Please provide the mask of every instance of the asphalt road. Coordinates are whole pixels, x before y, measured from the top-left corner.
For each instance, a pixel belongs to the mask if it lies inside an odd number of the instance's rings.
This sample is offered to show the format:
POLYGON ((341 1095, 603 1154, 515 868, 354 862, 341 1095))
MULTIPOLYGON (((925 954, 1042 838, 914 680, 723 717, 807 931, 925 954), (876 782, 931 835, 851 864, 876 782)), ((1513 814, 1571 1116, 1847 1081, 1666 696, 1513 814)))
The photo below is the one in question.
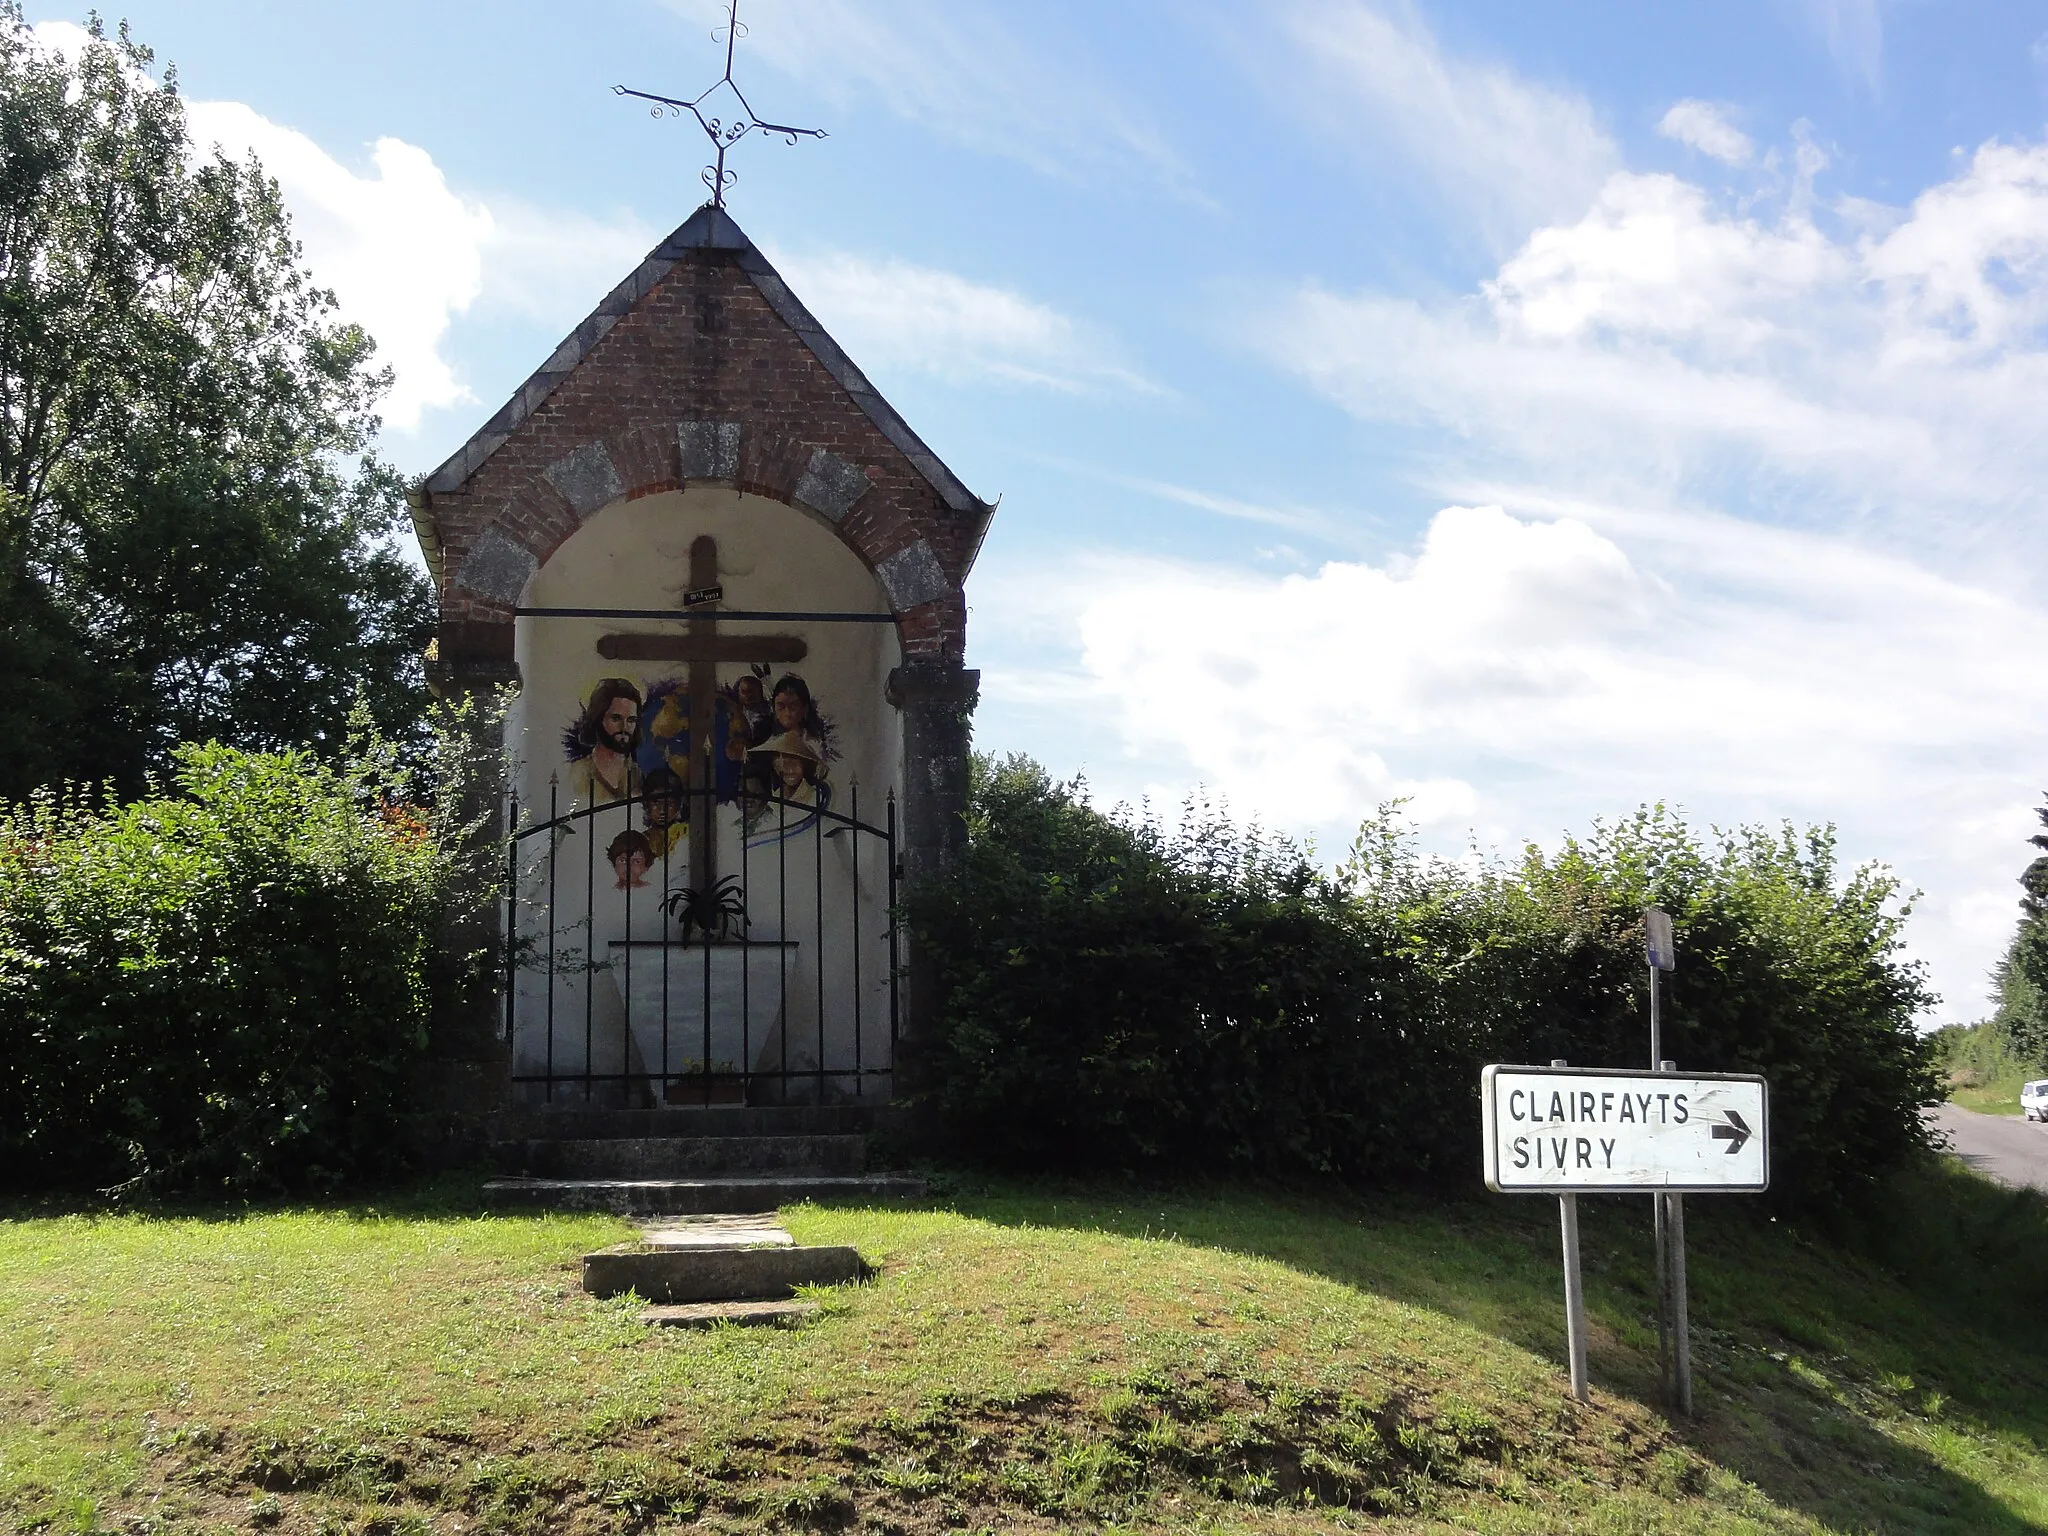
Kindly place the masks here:
POLYGON ((1952 1151, 1971 1167, 2008 1185, 2028 1186, 2048 1192, 2048 1124, 2027 1122, 2017 1115, 2006 1117, 1981 1114, 1945 1103, 1929 1112, 1929 1118, 1951 1136, 1952 1151))

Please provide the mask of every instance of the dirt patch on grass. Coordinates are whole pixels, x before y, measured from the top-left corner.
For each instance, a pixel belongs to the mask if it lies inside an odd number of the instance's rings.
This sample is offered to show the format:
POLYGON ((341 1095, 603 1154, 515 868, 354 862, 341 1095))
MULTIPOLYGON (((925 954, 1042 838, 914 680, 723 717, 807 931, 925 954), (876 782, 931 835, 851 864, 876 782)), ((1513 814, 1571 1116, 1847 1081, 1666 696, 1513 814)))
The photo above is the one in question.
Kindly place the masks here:
POLYGON ((614 1431, 601 1443, 572 1444, 510 1429, 355 1441, 333 1433, 290 1435, 189 1425, 151 1432, 149 1484, 101 1523, 142 1533, 226 1524, 241 1529, 393 1536, 454 1528, 516 1536, 592 1536, 686 1525, 737 1531, 874 1531, 916 1536, 966 1529, 1029 1531, 1238 1513, 1383 1516, 1424 1515, 1466 1495, 1539 1502, 1562 1485, 1692 1491, 1706 1469, 1649 1414, 1626 1402, 1489 1405, 1387 1385, 1344 1391, 1162 1369, 1073 1392, 1043 1391, 1011 1397, 940 1394, 907 1411, 877 1403, 795 1407, 748 1434, 730 1437, 659 1418, 614 1431))

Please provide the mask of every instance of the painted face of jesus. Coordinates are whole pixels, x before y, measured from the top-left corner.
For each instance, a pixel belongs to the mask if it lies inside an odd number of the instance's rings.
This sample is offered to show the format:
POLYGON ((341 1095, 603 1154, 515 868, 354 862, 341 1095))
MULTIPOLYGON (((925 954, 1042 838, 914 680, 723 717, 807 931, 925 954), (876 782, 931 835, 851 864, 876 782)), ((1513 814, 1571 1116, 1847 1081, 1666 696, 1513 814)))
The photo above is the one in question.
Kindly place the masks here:
POLYGON ((613 699, 608 705, 602 719, 600 728, 603 744, 612 751, 621 755, 631 752, 637 735, 638 714, 632 699, 621 697, 613 699))

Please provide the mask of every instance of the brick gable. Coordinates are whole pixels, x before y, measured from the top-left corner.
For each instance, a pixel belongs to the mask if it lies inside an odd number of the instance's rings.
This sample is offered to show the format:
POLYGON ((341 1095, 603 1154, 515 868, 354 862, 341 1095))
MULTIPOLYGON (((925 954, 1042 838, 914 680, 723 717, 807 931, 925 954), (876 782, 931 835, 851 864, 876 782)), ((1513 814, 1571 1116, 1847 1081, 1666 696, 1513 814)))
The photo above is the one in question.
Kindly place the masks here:
POLYGON ((922 443, 809 314, 727 214, 701 209, 606 299, 492 421, 413 493, 414 518, 440 593, 441 617, 437 669, 447 675, 510 672, 513 609, 526 582, 585 519, 611 503, 700 483, 728 485, 791 505, 829 524, 876 576, 895 610, 904 659, 959 664, 965 649, 964 582, 992 513, 922 443))

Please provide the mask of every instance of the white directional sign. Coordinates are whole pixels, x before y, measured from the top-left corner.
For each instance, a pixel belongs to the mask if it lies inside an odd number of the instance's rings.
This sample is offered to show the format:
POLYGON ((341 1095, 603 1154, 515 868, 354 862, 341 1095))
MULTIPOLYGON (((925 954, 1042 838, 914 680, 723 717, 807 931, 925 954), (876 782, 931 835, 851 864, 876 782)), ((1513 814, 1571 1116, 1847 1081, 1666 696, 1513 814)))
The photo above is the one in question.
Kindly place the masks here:
POLYGON ((1541 1193, 1753 1192, 1769 1185, 1767 1091, 1762 1077, 1491 1065, 1482 1074, 1485 1180, 1493 1191, 1541 1193))

